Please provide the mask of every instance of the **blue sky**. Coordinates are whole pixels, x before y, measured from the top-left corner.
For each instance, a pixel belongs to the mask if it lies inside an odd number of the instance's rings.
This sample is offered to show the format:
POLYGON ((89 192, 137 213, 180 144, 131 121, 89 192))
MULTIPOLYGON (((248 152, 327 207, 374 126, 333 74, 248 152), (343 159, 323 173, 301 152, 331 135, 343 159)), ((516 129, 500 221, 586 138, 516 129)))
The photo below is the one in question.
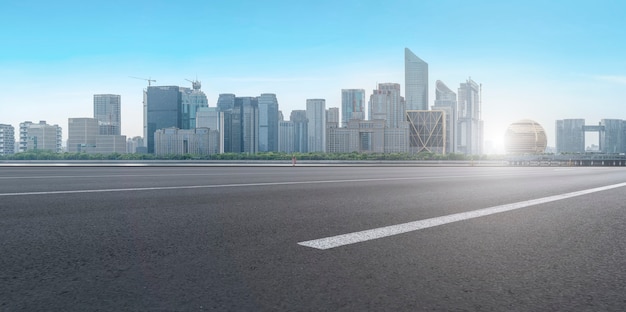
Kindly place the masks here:
POLYGON ((566 118, 585 118, 588 124, 595 124, 603 118, 625 119, 626 79, 626 4, 622 1, 238 1, 22 1, 4 0, 0 15, 0 122, 17 126, 20 122, 45 120, 62 126, 66 135, 68 117, 92 117, 92 94, 110 93, 122 95, 122 133, 129 136, 142 135, 142 91, 146 83, 128 76, 147 77, 157 80, 156 85, 188 85, 187 79, 199 78, 213 107, 219 93, 234 93, 243 97, 276 92, 280 107, 287 118, 291 110, 304 109, 306 98, 326 98, 328 107, 340 107, 341 88, 363 88, 369 93, 381 82, 404 83, 403 48, 407 47, 429 64, 430 102, 434 101, 434 82, 439 79, 454 90, 469 77, 483 85, 483 119, 485 123, 485 137, 501 150, 501 137, 509 123, 525 118, 535 119, 547 130, 550 146, 554 146, 554 120, 566 118))

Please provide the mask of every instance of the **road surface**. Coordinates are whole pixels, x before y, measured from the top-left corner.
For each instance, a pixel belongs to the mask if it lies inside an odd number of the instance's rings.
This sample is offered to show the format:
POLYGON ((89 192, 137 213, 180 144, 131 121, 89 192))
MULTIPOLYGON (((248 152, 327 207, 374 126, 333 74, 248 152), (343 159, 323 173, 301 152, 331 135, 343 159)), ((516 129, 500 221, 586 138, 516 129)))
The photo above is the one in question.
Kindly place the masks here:
POLYGON ((371 167, 0 167, 0 311, 92 311, 97 310, 206 311, 624 311, 626 305, 626 168, 565 168, 371 167))

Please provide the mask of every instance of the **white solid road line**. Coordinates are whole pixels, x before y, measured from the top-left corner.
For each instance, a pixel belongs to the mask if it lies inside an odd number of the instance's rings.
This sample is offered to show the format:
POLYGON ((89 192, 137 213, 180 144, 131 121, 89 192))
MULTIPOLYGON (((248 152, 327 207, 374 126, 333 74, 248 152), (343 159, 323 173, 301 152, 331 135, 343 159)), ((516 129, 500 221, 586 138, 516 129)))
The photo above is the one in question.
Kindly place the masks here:
POLYGON ((353 179, 336 180, 306 181, 267 182, 235 184, 201 185, 183 186, 142 187, 132 188, 108 189, 69 190, 51 191, 38 191, 26 192, 4 193, 0 193, 0 196, 20 196, 43 195, 66 194, 94 193, 115 192, 145 191, 164 190, 191 189, 200 189, 238 187, 261 186, 277 186, 288 185, 311 184, 338 183, 374 182, 385 182, 394 181, 417 180, 459 178, 494 177, 505 177, 527 175, 525 174, 506 174, 502 175, 468 175, 446 176, 428 176, 408 177, 386 178, 375 178, 353 179))
POLYGON ((383 227, 324 238, 300 242, 297 244, 304 246, 324 250, 386 237, 405 233, 438 226, 450 223, 471 219, 532 206, 574 197, 626 186, 626 182, 612 185, 563 194, 509 204, 502 205, 471 211, 432 218, 400 224, 383 227))

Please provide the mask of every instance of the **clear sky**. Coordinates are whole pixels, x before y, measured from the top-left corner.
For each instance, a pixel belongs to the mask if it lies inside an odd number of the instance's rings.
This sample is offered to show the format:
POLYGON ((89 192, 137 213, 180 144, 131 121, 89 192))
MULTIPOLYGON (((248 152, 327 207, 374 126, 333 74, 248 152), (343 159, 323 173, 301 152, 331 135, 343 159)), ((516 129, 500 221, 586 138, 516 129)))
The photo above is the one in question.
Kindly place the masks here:
POLYGON ((379 82, 400 82, 404 93, 404 47, 408 48, 429 64, 430 104, 434 101, 435 80, 441 80, 454 90, 469 77, 483 85, 482 117, 485 123, 485 138, 501 150, 502 137, 509 123, 526 118, 538 121, 548 133, 548 146, 554 146, 554 124, 556 119, 585 118, 587 124, 596 124, 603 118, 626 119, 626 2, 621 0, 571 1, 416 1, 353 1, 349 0, 281 1, 195 1, 118 1, 41 1, 3 0, 0 12, 0 122, 18 127, 20 122, 45 120, 63 127, 65 140, 67 136, 67 119, 73 117, 93 117, 93 94, 108 93, 122 95, 122 135, 142 136, 142 90, 148 83, 128 76, 151 78, 157 81, 154 85, 191 86, 185 79, 199 79, 212 107, 220 93, 234 93, 240 96, 255 96, 264 93, 275 93, 286 119, 292 109, 305 109, 306 98, 326 98, 327 107, 341 107, 341 89, 364 88, 369 95, 379 82))

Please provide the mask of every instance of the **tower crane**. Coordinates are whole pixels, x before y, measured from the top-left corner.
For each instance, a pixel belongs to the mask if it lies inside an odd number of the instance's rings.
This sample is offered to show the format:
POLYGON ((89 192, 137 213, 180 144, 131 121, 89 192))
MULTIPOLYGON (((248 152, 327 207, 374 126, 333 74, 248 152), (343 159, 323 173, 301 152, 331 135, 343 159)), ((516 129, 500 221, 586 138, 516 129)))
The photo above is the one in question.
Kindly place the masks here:
POLYGON ((156 80, 153 80, 149 78, 148 79, 144 78, 129 76, 131 78, 143 80, 148 82, 148 86, 151 86, 151 82, 156 82, 156 80))
POLYGON ((191 82, 192 84, 193 89, 195 90, 199 90, 201 87, 201 82, 197 80, 197 77, 196 80, 191 81, 193 80, 186 79, 184 80, 191 82))

